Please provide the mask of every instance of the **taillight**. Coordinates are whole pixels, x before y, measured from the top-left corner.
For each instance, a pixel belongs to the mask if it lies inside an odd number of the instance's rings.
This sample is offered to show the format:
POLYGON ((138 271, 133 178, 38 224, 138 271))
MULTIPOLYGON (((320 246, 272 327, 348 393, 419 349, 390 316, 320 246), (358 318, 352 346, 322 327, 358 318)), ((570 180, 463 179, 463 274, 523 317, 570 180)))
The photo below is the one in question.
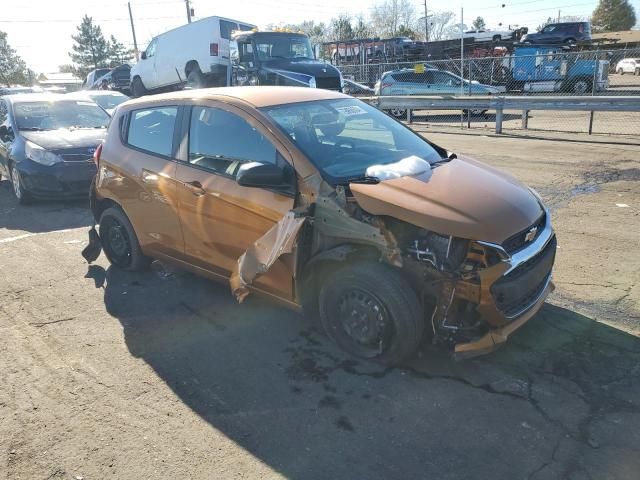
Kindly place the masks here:
POLYGON ((584 26, 581 24, 579 27, 579 33, 583 33, 584 31, 584 26))
POLYGON ((103 144, 100 144, 96 149, 93 155, 93 159, 96 166, 99 166, 99 163, 102 150, 103 146, 103 144))
POLYGON ((218 43, 210 43, 210 56, 218 56, 218 43))

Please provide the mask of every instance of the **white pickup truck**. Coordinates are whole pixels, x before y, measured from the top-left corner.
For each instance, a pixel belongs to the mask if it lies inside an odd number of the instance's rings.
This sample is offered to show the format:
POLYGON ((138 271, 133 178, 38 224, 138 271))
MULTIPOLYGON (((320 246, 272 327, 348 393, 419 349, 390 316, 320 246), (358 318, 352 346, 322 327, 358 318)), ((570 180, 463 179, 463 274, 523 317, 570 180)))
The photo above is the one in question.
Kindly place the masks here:
POLYGON ((134 97, 142 96, 151 91, 171 90, 186 84, 194 88, 226 85, 230 63, 229 56, 229 44, 233 31, 250 31, 256 26, 230 19, 213 16, 201 19, 166 32, 154 37, 142 53, 140 61, 131 68, 131 92, 134 97))
POLYGON ((474 38, 476 42, 487 42, 492 41, 497 42, 503 40, 508 40, 513 39, 514 35, 514 31, 499 31, 484 29, 480 29, 478 30, 469 30, 464 32, 463 37, 466 38, 474 38))

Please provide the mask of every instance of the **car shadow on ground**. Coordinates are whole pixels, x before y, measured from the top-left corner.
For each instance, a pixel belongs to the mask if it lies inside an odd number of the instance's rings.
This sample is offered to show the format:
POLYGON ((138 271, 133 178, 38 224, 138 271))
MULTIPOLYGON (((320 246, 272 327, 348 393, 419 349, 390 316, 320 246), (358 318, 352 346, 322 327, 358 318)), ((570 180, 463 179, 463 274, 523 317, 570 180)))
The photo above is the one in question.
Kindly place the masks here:
POLYGON ((27 205, 20 205, 13 194, 11 183, 4 177, 0 183, 0 228, 18 232, 39 233, 89 226, 93 223, 89 207, 88 192, 87 199, 78 199, 61 201, 45 200, 35 200, 27 205))
POLYGON ((313 321, 250 295, 243 305, 236 305, 227 287, 180 272, 167 276, 149 272, 133 274, 91 265, 86 276, 104 291, 105 309, 122 323, 125 342, 132 355, 145 361, 167 385, 193 412, 266 464, 288 478, 440 478, 631 478, 640 468, 638 456, 633 452, 638 439, 640 408, 640 339, 573 312, 548 304, 500 350, 488 356, 455 363, 446 353, 425 343, 418 357, 397 369, 355 360, 334 347, 313 321))

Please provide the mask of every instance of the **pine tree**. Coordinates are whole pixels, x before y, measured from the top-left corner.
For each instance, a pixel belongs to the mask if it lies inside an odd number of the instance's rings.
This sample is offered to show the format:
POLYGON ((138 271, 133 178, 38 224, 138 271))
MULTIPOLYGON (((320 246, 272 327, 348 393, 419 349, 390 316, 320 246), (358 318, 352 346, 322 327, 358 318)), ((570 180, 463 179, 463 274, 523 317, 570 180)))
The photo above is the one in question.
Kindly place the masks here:
POLYGON ((68 53, 72 60, 77 66, 78 76, 85 77, 91 70, 108 66, 109 54, 109 46, 103 35, 100 27, 93 24, 91 17, 85 15, 81 23, 77 28, 79 34, 71 36, 75 43, 72 47, 73 52, 68 53))
POLYGON ((608 32, 629 30, 636 24, 636 16, 633 6, 629 4, 628 0, 601 0, 594 11, 591 20, 594 32, 608 32))
POLYGON ((132 60, 133 56, 133 52, 131 49, 127 49, 122 43, 118 42, 112 34, 108 43, 108 48, 109 66, 113 68, 128 62, 132 60))
POLYGON ((30 83, 29 75, 29 71, 24 61, 9 44, 7 40, 7 33, 0 31, 0 83, 10 87, 13 84, 25 84, 30 83))

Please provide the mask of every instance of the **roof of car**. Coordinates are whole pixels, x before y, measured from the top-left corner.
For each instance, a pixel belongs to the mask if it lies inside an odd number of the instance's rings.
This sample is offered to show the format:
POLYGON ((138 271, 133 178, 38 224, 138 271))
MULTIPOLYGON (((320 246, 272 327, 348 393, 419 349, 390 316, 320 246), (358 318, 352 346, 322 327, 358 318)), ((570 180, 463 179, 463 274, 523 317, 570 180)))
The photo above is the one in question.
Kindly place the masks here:
POLYGON ((71 92, 66 94, 67 97, 87 98, 94 96, 99 96, 106 95, 127 96, 118 91, 112 90, 80 90, 82 91, 71 92))
POLYGON ((127 105, 144 105, 152 102, 191 99, 213 99, 224 97, 237 99, 248 103, 258 108, 284 104, 288 104, 319 100, 346 98, 353 98, 344 94, 334 91, 316 88, 300 87, 274 86, 239 86, 235 87, 223 87, 180 91, 142 97, 128 102, 127 105))
POLYGON ((54 93, 18 93, 20 94, 11 95, 6 97, 10 102, 15 103, 25 102, 46 101, 52 101, 69 100, 69 98, 65 95, 54 93))

